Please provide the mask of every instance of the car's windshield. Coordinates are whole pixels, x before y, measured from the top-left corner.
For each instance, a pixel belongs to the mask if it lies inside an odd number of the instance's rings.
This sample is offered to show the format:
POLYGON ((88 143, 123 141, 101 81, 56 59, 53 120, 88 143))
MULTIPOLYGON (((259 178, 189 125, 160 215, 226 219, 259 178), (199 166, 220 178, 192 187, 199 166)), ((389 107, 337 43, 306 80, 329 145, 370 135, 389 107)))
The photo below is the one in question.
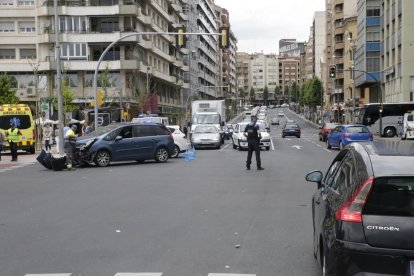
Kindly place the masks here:
POLYGON ((198 114, 193 117, 193 124, 220 124, 220 116, 217 114, 198 114))
POLYGON ((197 133, 217 133, 217 131, 218 131, 216 127, 210 126, 199 126, 195 128, 194 132, 197 133))
POLYGON ((111 124, 106 126, 100 127, 96 130, 88 134, 82 136, 82 138, 91 138, 98 137, 111 131, 119 127, 121 125, 119 124, 111 124))

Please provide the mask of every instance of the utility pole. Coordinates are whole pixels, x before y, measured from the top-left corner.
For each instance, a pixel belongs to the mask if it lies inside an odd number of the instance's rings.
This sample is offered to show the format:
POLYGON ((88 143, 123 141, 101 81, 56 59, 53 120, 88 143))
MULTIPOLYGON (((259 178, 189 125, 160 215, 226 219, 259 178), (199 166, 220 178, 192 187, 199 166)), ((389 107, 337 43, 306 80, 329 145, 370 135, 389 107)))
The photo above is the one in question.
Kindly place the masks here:
POLYGON ((54 0, 54 14, 55 36, 55 54, 56 64, 57 78, 56 76, 57 84, 58 107, 58 119, 59 125, 58 123, 59 133, 59 144, 57 146, 61 155, 64 151, 64 138, 63 127, 64 117, 62 89, 61 65, 60 54, 59 31, 58 5, 58 1, 54 0))

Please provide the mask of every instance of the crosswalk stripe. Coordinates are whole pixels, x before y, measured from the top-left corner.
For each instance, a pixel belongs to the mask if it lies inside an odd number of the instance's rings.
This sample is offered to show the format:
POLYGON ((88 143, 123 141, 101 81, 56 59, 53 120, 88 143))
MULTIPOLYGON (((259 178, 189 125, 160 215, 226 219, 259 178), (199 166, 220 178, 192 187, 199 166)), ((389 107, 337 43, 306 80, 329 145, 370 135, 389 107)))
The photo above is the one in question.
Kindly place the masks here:
POLYGON ((24 276, 71 276, 71 273, 56 273, 54 274, 27 274, 24 276))
POLYGON ((256 274, 236 274, 220 273, 211 273, 207 275, 210 276, 256 276, 256 274))
POLYGON ((123 272, 125 273, 118 273, 114 275, 117 276, 162 276, 162 273, 158 272, 144 273, 133 273, 131 272, 127 273, 123 272))

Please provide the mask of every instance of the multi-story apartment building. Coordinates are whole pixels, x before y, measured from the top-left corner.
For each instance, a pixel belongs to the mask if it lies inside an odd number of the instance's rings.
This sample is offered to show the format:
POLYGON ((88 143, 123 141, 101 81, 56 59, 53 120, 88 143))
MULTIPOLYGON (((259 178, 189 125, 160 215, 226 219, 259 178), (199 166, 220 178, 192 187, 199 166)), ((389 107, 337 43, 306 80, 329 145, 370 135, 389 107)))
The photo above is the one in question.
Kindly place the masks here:
POLYGON ((326 40, 326 64, 328 67, 335 64, 337 71, 335 79, 328 79, 324 85, 326 92, 329 97, 325 96, 325 99, 329 99, 328 103, 328 108, 333 110, 338 115, 334 115, 337 121, 342 121, 341 108, 343 107, 344 97, 344 90, 345 78, 350 78, 350 75, 345 74, 344 70, 345 42, 345 24, 346 19, 356 16, 357 0, 326 0, 326 9, 327 13, 326 26, 327 33, 326 40))
POLYGON ((304 55, 301 56, 301 64, 302 62, 301 69, 301 76, 302 78, 301 83, 308 79, 312 79, 315 74, 314 72, 315 64, 315 56, 314 51, 315 47, 314 46, 315 42, 314 37, 314 33, 313 26, 311 26, 310 31, 309 38, 305 45, 304 55))
POLYGON ((248 53, 242 52, 238 52, 237 55, 237 83, 239 94, 243 101, 245 101, 249 99, 250 87, 249 79, 250 81, 249 72, 249 63, 250 57, 248 53))
POLYGON ((352 17, 348 17, 344 19, 344 71, 344 92, 343 117, 342 121, 346 123, 349 122, 353 122, 353 118, 354 108, 359 104, 355 102, 356 91, 355 87, 354 72, 354 56, 355 48, 352 42, 352 37, 356 36, 357 30, 357 17, 356 16, 352 17))
POLYGON ((312 27, 313 35, 313 54, 314 58, 313 63, 313 74, 317 77, 322 80, 323 79, 322 72, 324 66, 326 66, 326 62, 324 52, 326 48, 326 11, 318 11, 314 13, 313 24, 313 29, 312 27))
POLYGON ((298 92, 299 87, 302 83, 301 70, 301 60, 300 56, 294 56, 282 55, 284 56, 279 55, 277 59, 278 59, 278 72, 279 78, 278 76, 279 87, 281 94, 278 98, 278 103, 289 103, 292 98, 292 96, 296 98, 296 95, 299 95, 299 90, 298 92), (294 82, 296 85, 297 91, 291 91, 291 88, 294 82))
MULTIPOLYGON (((218 37, 214 35, 192 36, 194 35, 188 37, 188 51, 190 52, 189 61, 190 72, 189 76, 190 88, 190 92, 203 99, 213 99, 218 97, 217 92, 219 92, 216 87, 219 86, 219 71, 220 57, 218 54, 218 37)), ((198 33, 200 32, 213 34, 217 32, 217 16, 214 7, 214 1, 210 0, 186 0, 188 13, 187 32, 198 33)))
POLYGON ((383 0, 382 3, 382 43, 383 49, 381 53, 381 60, 383 72, 384 92, 380 99, 384 102, 401 102, 414 101, 414 66, 413 51, 414 31, 414 1, 404 0, 383 0))
MULTIPOLYGON (((144 1, 130 0, 93 0, 89 1, 75 0, 68 1, 64 0, 58 2, 59 23, 58 30, 55 30, 53 0, 29 1, 6 0, 1 2, 0 11, 0 70, 15 76, 19 87, 18 93, 22 100, 32 100, 23 88, 34 85, 39 88, 36 97, 49 98, 56 95, 56 60, 54 54, 55 32, 59 32, 61 47, 60 56, 64 78, 71 91, 75 94, 75 102, 81 102, 87 107, 94 93, 92 87, 93 74, 98 60, 109 44, 127 34, 135 32, 163 32, 174 31, 176 24, 183 24, 187 18, 183 12, 184 0, 167 1, 163 0, 144 1)), ((131 36, 121 41, 109 50, 103 58, 98 79, 98 87, 102 89, 110 102, 117 103, 133 116, 138 112, 155 112, 170 116, 172 122, 176 124, 181 116, 181 90, 184 85, 183 74, 187 69, 183 63, 183 56, 186 52, 175 47, 175 37, 167 34, 131 36), (152 104, 147 104, 150 97, 152 104)))
POLYGON ((380 101, 381 89, 380 85, 381 77, 380 71, 381 71, 380 53, 381 45, 381 20, 380 16, 381 4, 381 0, 358 0, 357 11, 357 33, 348 33, 347 38, 355 50, 354 60, 355 76, 355 83, 356 91, 354 100, 358 103, 378 102, 380 101))
POLYGON ((254 53, 249 55, 249 92, 253 88, 255 92, 255 104, 264 104, 265 99, 267 101, 266 103, 274 101, 274 95, 275 89, 278 84, 278 65, 277 55, 273 54, 254 53), (263 98, 263 94, 266 86, 268 90, 268 95, 267 99, 263 98))

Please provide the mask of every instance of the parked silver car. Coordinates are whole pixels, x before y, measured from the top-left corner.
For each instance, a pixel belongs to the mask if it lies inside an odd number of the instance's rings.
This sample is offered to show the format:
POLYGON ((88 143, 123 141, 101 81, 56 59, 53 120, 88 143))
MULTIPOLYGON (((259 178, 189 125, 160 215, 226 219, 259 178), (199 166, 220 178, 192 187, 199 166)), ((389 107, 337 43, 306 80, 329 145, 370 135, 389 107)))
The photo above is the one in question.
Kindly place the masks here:
POLYGON ((192 145, 196 148, 209 147, 214 147, 218 149, 220 148, 221 144, 221 134, 218 128, 214 126, 206 125, 198 125, 194 130, 192 134, 191 141, 192 145))

